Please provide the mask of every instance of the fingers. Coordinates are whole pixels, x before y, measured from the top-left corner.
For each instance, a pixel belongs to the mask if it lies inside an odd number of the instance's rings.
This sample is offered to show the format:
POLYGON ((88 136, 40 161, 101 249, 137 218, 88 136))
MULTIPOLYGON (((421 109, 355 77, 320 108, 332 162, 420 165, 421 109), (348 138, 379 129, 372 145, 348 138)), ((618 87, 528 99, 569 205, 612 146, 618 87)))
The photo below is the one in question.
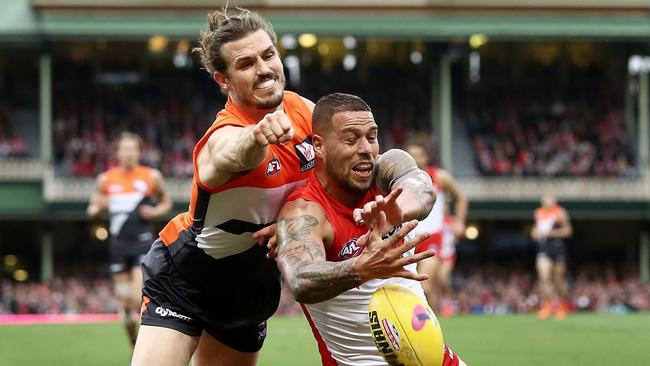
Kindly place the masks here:
POLYGON ((433 250, 428 250, 411 256, 405 257, 404 256, 402 262, 401 267, 408 265, 419 262, 420 261, 429 258, 433 257, 435 255, 435 251, 433 250))
MULTIPOLYGON (((397 243, 404 239, 418 224, 418 220, 411 220, 411 221, 404 223, 401 227, 396 233, 392 235, 386 240, 387 244, 394 247, 397 243)), ((384 223, 385 221, 385 214, 384 216, 384 223)), ((404 245, 400 246, 401 249, 404 245)))
POLYGON ((369 234, 368 244, 374 241, 381 241, 384 234, 383 235, 381 228, 386 225, 386 214, 382 211, 380 211, 377 218, 376 223, 367 223, 371 230, 369 234))
POLYGON ((361 225, 365 223, 365 221, 362 216, 363 209, 361 208, 355 208, 353 211, 353 219, 356 225, 361 225))
POLYGON ((278 251, 277 240, 277 236, 273 235, 270 239, 267 245, 268 250, 270 251, 266 255, 268 259, 274 259, 277 257, 278 251))
POLYGON ((399 271, 394 274, 395 277, 400 277, 417 281, 424 281, 428 279, 429 279, 429 275, 425 274, 421 274, 413 272, 406 270, 401 270, 403 271, 399 271))
POLYGON ((386 196, 385 200, 386 202, 386 204, 390 204, 394 203, 401 194, 403 191, 403 187, 400 186, 390 192, 390 194, 386 196))
POLYGON ((260 144, 264 145, 282 143, 290 140, 293 138, 294 134, 293 128, 291 122, 284 112, 279 110, 265 116, 256 126, 254 130, 254 134, 256 139, 260 144))

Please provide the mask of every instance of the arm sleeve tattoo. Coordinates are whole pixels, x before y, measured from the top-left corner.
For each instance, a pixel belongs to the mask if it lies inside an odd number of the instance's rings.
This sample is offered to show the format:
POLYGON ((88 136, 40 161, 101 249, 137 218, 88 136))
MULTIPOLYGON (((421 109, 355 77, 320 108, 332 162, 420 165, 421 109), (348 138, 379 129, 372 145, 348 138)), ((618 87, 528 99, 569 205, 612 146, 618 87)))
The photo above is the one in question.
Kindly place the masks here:
POLYGON ((326 261, 326 255, 323 243, 314 238, 313 231, 319 224, 318 219, 310 215, 301 215, 296 217, 284 217, 279 220, 277 229, 278 241, 278 264, 297 301, 304 303, 318 303, 332 298, 343 292, 361 284, 353 268, 353 260, 348 260, 337 262, 326 261))
POLYGON ((377 170, 376 183, 383 194, 389 194, 395 187, 402 186, 405 192, 408 192, 410 196, 416 198, 418 203, 412 218, 424 219, 431 210, 435 201, 435 194, 430 176, 424 171, 418 168, 416 162, 409 154, 402 150, 396 149, 391 149, 381 155, 377 161, 377 170))

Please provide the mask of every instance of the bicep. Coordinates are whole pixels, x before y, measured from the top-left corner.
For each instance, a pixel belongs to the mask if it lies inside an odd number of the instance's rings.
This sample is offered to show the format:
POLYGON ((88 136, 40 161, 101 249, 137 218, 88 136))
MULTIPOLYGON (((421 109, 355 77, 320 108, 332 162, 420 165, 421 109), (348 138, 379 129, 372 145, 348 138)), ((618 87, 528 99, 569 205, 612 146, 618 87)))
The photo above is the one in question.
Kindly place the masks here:
POLYGON ((391 149, 382 154, 377 160, 377 185, 384 195, 391 192, 394 187, 396 187, 408 179, 413 179, 423 180, 425 173, 418 168, 416 163, 412 156, 402 150, 396 149, 391 149))

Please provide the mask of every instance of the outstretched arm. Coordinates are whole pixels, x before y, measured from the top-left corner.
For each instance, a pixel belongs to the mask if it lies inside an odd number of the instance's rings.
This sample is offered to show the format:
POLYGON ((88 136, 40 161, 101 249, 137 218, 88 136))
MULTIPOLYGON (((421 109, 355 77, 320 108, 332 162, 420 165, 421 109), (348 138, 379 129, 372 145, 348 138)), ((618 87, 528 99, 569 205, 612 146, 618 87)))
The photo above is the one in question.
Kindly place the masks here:
MULTIPOLYGON (((397 149, 391 149, 382 154, 377 160, 376 184, 384 196, 388 195, 399 187, 404 191, 396 198, 396 206, 401 211, 395 214, 402 217, 394 217, 393 213, 387 212, 389 223, 393 225, 414 219, 422 220, 427 217, 435 202, 436 197, 430 175, 419 169, 414 159, 405 151, 397 149)), ((354 214, 356 223, 368 221, 365 215, 372 211, 366 210, 366 214, 361 210, 355 210, 354 214)), ((376 204, 370 202, 370 209, 376 204)))
MULTIPOLYGON (((277 263, 296 300, 303 303, 316 303, 330 299, 373 278, 402 277, 421 281, 429 277, 405 270, 404 266, 432 256, 434 252, 424 252, 404 258, 405 253, 427 237, 421 234, 408 243, 402 243, 403 238, 418 224, 415 220, 404 224, 398 232, 383 241, 382 236, 387 233, 374 229, 357 239, 357 245, 364 248, 359 256, 339 262, 326 261, 326 243, 330 243, 333 237, 332 228, 318 205, 302 200, 288 202, 280 214, 277 226, 278 250, 277 263)), ((386 218, 383 212, 376 226, 381 229, 386 226, 386 218)))
POLYGON ((225 126, 212 133, 206 144, 198 154, 198 173, 202 182, 214 186, 224 184, 236 173, 254 169, 262 163, 268 151, 268 145, 286 142, 293 138, 293 128, 291 122, 283 111, 279 110, 268 114, 255 125, 243 127, 225 126))

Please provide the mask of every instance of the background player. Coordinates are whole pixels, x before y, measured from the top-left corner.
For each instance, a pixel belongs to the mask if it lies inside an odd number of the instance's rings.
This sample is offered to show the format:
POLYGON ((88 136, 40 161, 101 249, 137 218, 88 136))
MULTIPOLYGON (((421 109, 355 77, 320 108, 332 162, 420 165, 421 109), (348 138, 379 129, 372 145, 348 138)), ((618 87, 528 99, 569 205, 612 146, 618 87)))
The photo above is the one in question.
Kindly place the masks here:
POLYGON ((159 219, 168 213, 172 206, 171 198, 165 189, 163 177, 159 171, 139 164, 143 141, 138 135, 124 131, 115 142, 115 152, 118 165, 99 175, 96 180, 96 187, 90 199, 86 214, 93 220, 107 211, 110 223, 109 229, 110 235, 109 249, 110 255, 110 269, 116 293, 122 307, 122 318, 133 346, 137 333, 135 320, 140 310, 142 279, 140 264, 153 243, 152 221, 159 219))
POLYGON ((424 147, 418 144, 410 144, 406 149, 415 160, 419 168, 429 173, 433 181, 437 197, 435 204, 428 217, 420 222, 414 233, 431 232, 431 236, 416 248, 416 253, 426 250, 432 249, 441 254, 419 262, 417 266, 418 273, 427 273, 430 278, 422 283, 428 302, 432 309, 437 310, 440 296, 450 285, 450 277, 455 261, 449 260, 451 253, 442 253, 443 235, 443 229, 445 217, 445 209, 448 204, 447 197, 453 201, 455 210, 453 214, 455 218, 452 225, 453 234, 458 238, 464 236, 466 219, 468 208, 468 201, 458 188, 451 175, 446 171, 429 165, 429 157, 424 147))
MULTIPOLYGON (((426 217, 435 197, 430 179, 425 172, 419 170, 411 157, 401 150, 391 150, 378 157, 378 128, 368 105, 358 97, 346 94, 335 93, 321 98, 315 107, 313 116, 314 148, 317 158, 315 171, 309 178, 307 184, 293 192, 279 215, 278 226, 278 264, 297 301, 301 302, 318 343, 323 365, 382 365, 386 363, 377 350, 368 327, 368 305, 373 291, 388 283, 399 283, 424 296, 419 280, 427 279, 427 275, 415 273, 413 264, 434 254, 429 250, 410 256, 413 247, 428 235, 421 234, 402 244, 403 239, 416 226, 418 217, 426 217), (357 223, 357 213, 371 229, 357 223), (385 174, 391 170, 396 179, 385 174)), ((444 365, 459 365, 459 359, 446 348, 444 365)))
POLYGON ((558 205, 556 198, 553 194, 545 194, 541 200, 541 207, 535 210, 535 225, 531 234, 537 245, 536 267, 538 275, 541 304, 537 317, 544 319, 550 316, 555 309, 555 314, 558 319, 564 319, 567 314, 566 298, 567 294, 567 286, 565 281, 566 265, 566 250, 564 240, 571 237, 573 231, 569 216, 565 209, 558 205))

